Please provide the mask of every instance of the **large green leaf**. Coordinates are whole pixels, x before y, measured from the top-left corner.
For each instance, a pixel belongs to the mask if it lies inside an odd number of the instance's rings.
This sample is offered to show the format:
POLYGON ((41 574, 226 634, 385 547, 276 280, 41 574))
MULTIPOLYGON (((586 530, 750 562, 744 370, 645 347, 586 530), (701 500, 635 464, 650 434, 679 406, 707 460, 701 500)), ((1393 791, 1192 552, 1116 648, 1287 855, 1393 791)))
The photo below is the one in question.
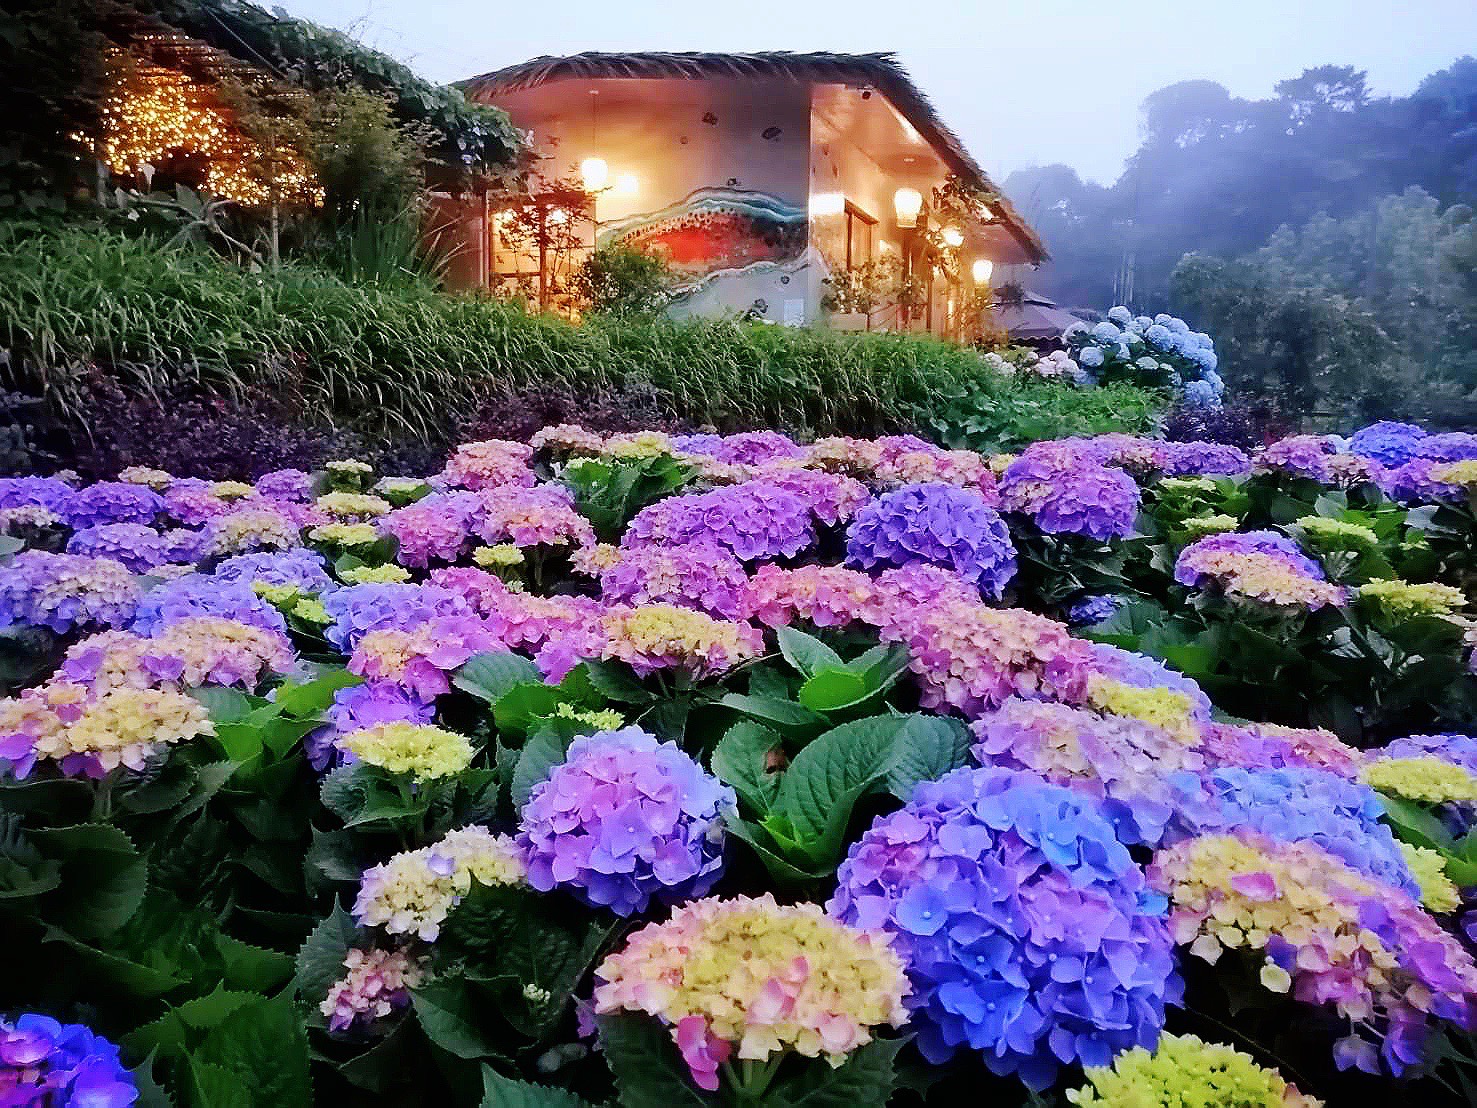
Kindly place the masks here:
POLYGON ((232 1012, 203 1039, 191 1061, 217 1066, 233 1074, 239 1084, 250 1092, 252 1104, 265 1108, 287 1105, 305 1105, 312 1102, 312 1087, 309 1069, 309 1052, 306 1032, 289 996, 285 994, 271 1000, 259 999, 232 1012))
POLYGON ((536 726, 540 718, 553 714, 565 698, 557 687, 539 681, 519 682, 503 693, 495 702, 493 708, 494 719, 500 732, 507 734, 523 735, 536 726))
POLYGON ((255 993, 218 988, 209 994, 171 1008, 155 1020, 136 1029, 123 1039, 123 1043, 131 1052, 141 1055, 156 1053, 163 1056, 185 1057, 205 1033, 223 1023, 227 1017, 243 1006, 262 999, 255 993))
POLYGON ((619 1104, 625 1108, 705 1108, 716 1101, 693 1086, 689 1071, 666 1030, 654 1019, 630 1012, 600 1018, 599 1033, 605 1056, 615 1079, 619 1104))
POLYGON ((792 627, 781 627, 776 630, 777 640, 782 654, 791 665, 805 677, 810 678, 820 669, 831 667, 844 667, 843 659, 829 646, 817 638, 792 627))
POLYGON ((802 732, 809 733, 826 726, 826 718, 795 702, 771 696, 760 696, 730 693, 724 696, 719 703, 767 723, 786 733, 802 732))
POLYGON ((766 1104, 788 1108, 885 1108, 896 1083, 895 1059, 907 1039, 875 1039, 850 1053, 839 1067, 833 1067, 819 1059, 810 1059, 801 1073, 770 1089, 765 1097, 766 1104))
POLYGON ((326 668, 313 680, 300 684, 287 682, 277 689, 274 698, 274 703, 281 712, 287 715, 301 717, 317 716, 331 706, 336 692, 342 689, 359 685, 363 682, 363 678, 341 667, 326 668))
POLYGON ((534 1084, 501 1075, 488 1066, 483 1066, 483 1096, 479 1108, 591 1108, 588 1102, 567 1090, 534 1084))
POLYGON ((935 780, 969 763, 971 737, 965 725, 958 719, 922 714, 904 716, 905 723, 897 741, 897 758, 887 778, 889 791, 906 803, 919 782, 935 780))
POLYGON ((83 939, 106 935, 123 926, 139 908, 147 889, 147 861, 124 832, 109 824, 84 824, 33 832, 31 837, 38 849, 61 864, 61 886, 48 894, 41 911, 48 921, 83 939))
POLYGON ((563 762, 568 744, 556 733, 549 731, 534 735, 524 746, 513 773, 510 792, 515 810, 520 812, 528 800, 534 787, 546 779, 553 768, 563 762))
POLYGON ((875 692, 862 674, 843 666, 820 668, 803 683, 797 693, 797 699, 806 708, 819 712, 837 711, 865 700, 875 692))
POLYGON ((837 859, 851 813, 857 801, 892 773, 899 760, 899 738, 906 725, 906 716, 875 716, 844 724, 822 734, 800 751, 784 775, 772 812, 787 823, 799 848, 816 864, 827 864, 837 859))
POLYGON ((770 759, 775 750, 782 747, 781 739, 776 733, 752 721, 742 721, 729 729, 713 750, 710 759, 711 770, 723 781, 732 787, 746 806, 761 818, 769 812, 779 791, 781 774, 770 769, 770 759))
POLYGON ((325 997, 334 983, 345 973, 344 960, 356 941, 357 929, 352 917, 336 902, 333 911, 314 928, 299 950, 295 962, 294 985, 300 996, 315 1005, 325 997))
POLYGON ((510 689, 521 683, 543 683, 542 674, 532 660, 507 652, 497 653, 483 653, 475 655, 456 671, 452 681, 456 687, 492 704, 510 689))
POLYGON ((412 1004, 421 1028, 432 1043, 457 1057, 470 1060, 505 1057, 504 1053, 490 1042, 479 1026, 478 1005, 465 981, 452 977, 433 979, 412 991, 412 1004))

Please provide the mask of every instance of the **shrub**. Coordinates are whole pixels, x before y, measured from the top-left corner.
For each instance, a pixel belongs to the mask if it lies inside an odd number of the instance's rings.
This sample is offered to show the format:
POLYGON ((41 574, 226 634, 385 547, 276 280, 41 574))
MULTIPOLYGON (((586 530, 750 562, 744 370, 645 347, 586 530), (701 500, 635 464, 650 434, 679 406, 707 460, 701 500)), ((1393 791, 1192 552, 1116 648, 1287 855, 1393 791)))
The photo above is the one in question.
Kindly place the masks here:
POLYGON ((645 252, 622 246, 612 246, 596 249, 577 272, 574 279, 575 291, 591 312, 615 316, 650 316, 661 310, 671 298, 672 274, 663 260, 645 252))
POLYGON ((248 274, 201 250, 79 224, 48 228, 29 222, 0 226, 0 347, 10 350, 14 388, 44 395, 57 407, 77 416, 90 365, 104 365, 128 392, 162 394, 184 382, 236 396, 300 388, 303 409, 324 422, 336 420, 378 440, 407 435, 430 440, 444 434, 448 412, 472 411, 511 390, 558 388, 580 395, 650 392, 671 417, 730 430, 778 425, 803 434, 866 433, 928 429, 946 409, 962 424, 976 405, 992 410, 1003 442, 1074 430, 1132 429, 1147 425, 1156 403, 1148 393, 1128 388, 1095 396, 1052 384, 1016 385, 987 369, 976 352, 927 337, 829 332, 736 322, 598 319, 580 327, 473 295, 448 296, 423 285, 352 284, 302 264, 248 274))

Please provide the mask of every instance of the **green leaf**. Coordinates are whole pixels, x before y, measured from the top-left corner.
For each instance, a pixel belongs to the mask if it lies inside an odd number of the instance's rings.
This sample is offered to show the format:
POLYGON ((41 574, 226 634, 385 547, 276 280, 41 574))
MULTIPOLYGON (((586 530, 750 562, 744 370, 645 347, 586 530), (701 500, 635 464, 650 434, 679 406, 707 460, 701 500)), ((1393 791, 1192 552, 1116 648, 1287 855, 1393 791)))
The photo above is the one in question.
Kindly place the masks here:
POLYGON ((566 741, 552 732, 543 732, 534 736, 525 744, 514 771, 511 786, 512 801, 515 811, 521 812, 535 786, 545 780, 553 768, 563 762, 567 747, 566 741))
POLYGON ((589 1102, 564 1089, 538 1085, 503 1076, 487 1065, 482 1069, 484 1094, 479 1108, 592 1108, 589 1102))
POLYGON ((969 763, 971 736, 965 725, 957 719, 923 714, 915 714, 903 717, 906 722, 898 738, 897 760, 888 775, 888 788, 891 793, 906 803, 919 782, 936 780, 948 773, 969 763))
POLYGON ((631 1013, 600 1017, 599 1034, 606 1059, 613 1073, 618 1094, 618 1103, 625 1108, 706 1108, 715 1101, 692 1085, 689 1071, 666 1030, 655 1019, 631 1013))
POLYGON ((158 997, 170 992, 189 980, 188 975, 177 969, 170 971, 142 964, 122 955, 100 950, 56 928, 48 927, 41 941, 63 943, 71 949, 73 958, 95 975, 95 981, 143 998, 158 997))
POLYGON ((334 694, 339 690, 359 685, 363 682, 363 678, 340 667, 334 667, 326 670, 311 681, 301 684, 286 683, 277 689, 273 702, 282 713, 297 717, 317 716, 326 710, 333 702, 334 694))
POLYGON ((496 700, 493 707, 494 720, 500 732, 525 735, 532 729, 542 717, 551 716, 565 699, 559 688, 545 684, 541 681, 521 682, 511 687, 496 700))
POLYGON ((331 987, 345 972, 344 959, 357 940, 357 928, 353 918, 336 902, 331 914, 315 927, 300 949, 295 960, 294 986, 301 997, 315 1004, 326 997, 331 987))
POLYGON ((844 667, 827 667, 817 671, 802 684, 797 694, 798 701, 806 708, 819 712, 835 711, 854 704, 865 699, 876 691, 870 687, 864 676, 844 667))
POLYGON ((802 868, 777 851, 770 833, 761 825, 747 822, 736 816, 725 819, 725 825, 729 833, 752 848, 766 868, 771 878, 783 885, 809 885, 833 876, 835 867, 802 868))
POLYGON ((85 824, 33 832, 31 837, 38 849, 61 864, 61 886, 47 895, 42 911, 47 920, 84 939, 106 935, 122 927, 141 906, 147 887, 147 862, 124 832, 105 824, 85 824))
POLYGON ((167 1057, 184 1057, 192 1050, 203 1034, 223 1023, 226 1018, 241 1007, 262 999, 257 994, 218 988, 211 993, 171 1008, 158 1018, 132 1032, 122 1040, 127 1049, 138 1054, 160 1054, 167 1057))
POLYGON ((225 1067, 195 1059, 187 1059, 187 1070, 190 1080, 190 1101, 195 1108, 254 1108, 254 1102, 250 1090, 242 1084, 240 1077, 225 1067))
POLYGON ((817 638, 792 627, 781 627, 775 632, 781 652, 790 665, 807 678, 811 677, 820 669, 829 667, 840 668, 844 666, 843 660, 833 649, 817 638))
POLYGON ((1413 845, 1450 852, 1454 841, 1440 819, 1420 805, 1397 795, 1377 792, 1380 801, 1399 838, 1413 845))
POLYGON ((761 818, 769 812, 778 793, 782 775, 771 770, 769 764, 771 754, 782 745, 780 735, 752 721, 743 721, 730 728, 716 746, 710 757, 710 766, 715 775, 733 788, 745 805, 761 818))
POLYGON ((587 678, 594 689, 609 700, 619 703, 645 703, 655 699, 654 694, 640 683, 623 664, 588 660, 583 665, 587 678))
POLYGON ((423 1030, 432 1043, 457 1057, 470 1060, 491 1057, 501 1058, 505 1055, 489 1043, 477 1024, 476 1003, 464 981, 456 978, 439 978, 412 990, 412 1005, 423 1030))
POLYGON ((833 1067, 821 1059, 809 1059, 801 1073, 772 1088, 765 1098, 766 1102, 791 1108, 885 1108, 896 1084, 895 1058, 907 1039, 875 1039, 850 1053, 840 1067, 833 1067))
POLYGON ((217 1066, 232 1073, 239 1085, 250 1091, 250 1103, 261 1106, 304 1105, 312 1103, 312 1088, 309 1069, 309 1052, 305 1029, 288 994, 269 1000, 259 999, 234 1011, 203 1039, 191 1061, 217 1066))
POLYGON ((491 704, 495 703, 508 690, 521 683, 543 683, 542 673, 532 661, 521 656, 506 652, 476 654, 457 670, 452 680, 453 685, 491 704))
POLYGON ((817 737, 798 754, 784 775, 773 811, 787 820, 801 849, 816 864, 833 864, 837 860, 851 812, 858 799, 890 774, 899 761, 899 737, 905 726, 904 716, 875 716, 844 724, 817 737))
POLYGON ((249 990, 259 993, 269 993, 293 978, 294 962, 292 957, 281 952, 253 945, 223 934, 217 945, 225 963, 225 984, 230 987, 249 990))
POLYGON ((224 723, 238 723, 246 719, 253 709, 260 701, 234 689, 216 686, 204 686, 188 690, 190 695, 207 709, 213 722, 218 725, 224 723))
POLYGON ((796 702, 775 697, 728 693, 719 702, 722 706, 734 709, 742 713, 767 722, 783 731, 807 733, 826 727, 825 718, 796 702))

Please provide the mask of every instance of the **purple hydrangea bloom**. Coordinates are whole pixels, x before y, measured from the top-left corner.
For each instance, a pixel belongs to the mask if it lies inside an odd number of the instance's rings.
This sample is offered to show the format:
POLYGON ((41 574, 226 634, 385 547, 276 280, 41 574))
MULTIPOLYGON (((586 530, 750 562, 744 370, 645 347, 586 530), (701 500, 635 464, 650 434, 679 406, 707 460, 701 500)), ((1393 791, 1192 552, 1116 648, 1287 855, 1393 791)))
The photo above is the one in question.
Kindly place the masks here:
POLYGON ((602 599, 611 604, 633 605, 667 603, 693 608, 725 620, 742 620, 748 617, 748 577, 741 563, 725 548, 699 543, 672 547, 640 547, 623 551, 618 562, 601 572, 600 579, 602 599))
POLYGON ((1455 733, 1442 733, 1427 735, 1414 735, 1395 740, 1378 752, 1381 756, 1391 758, 1416 758, 1433 756, 1462 767, 1477 775, 1477 736, 1455 733))
POLYGON ((1197 787, 1184 794, 1188 797, 1208 792, 1213 807, 1206 809, 1201 801, 1181 808, 1183 834, 1207 834, 1236 830, 1252 830, 1282 842, 1311 841, 1363 873, 1398 888, 1419 899, 1419 888, 1389 827, 1382 822, 1383 806, 1372 789, 1324 770, 1305 768, 1251 770, 1238 767, 1221 767, 1203 774, 1197 787))
POLYGON ((1189 703, 1189 719, 1208 722, 1212 717, 1212 706, 1209 698, 1193 679, 1173 669, 1158 659, 1106 643, 1091 643, 1088 647, 1091 671, 1124 684, 1145 689, 1165 689, 1181 694, 1189 703))
POLYGON ((1257 457, 1257 467, 1263 471, 1280 471, 1296 477, 1306 478, 1323 483, 1331 483, 1333 475, 1328 458, 1337 451, 1335 444, 1328 436, 1308 435, 1289 436, 1262 448, 1257 457))
POLYGON ((395 722, 430 724, 434 718, 434 704, 422 703, 409 689, 394 681, 371 681, 363 684, 338 689, 326 714, 330 726, 316 730, 305 739, 305 752, 312 767, 319 772, 356 759, 352 753, 336 745, 339 736, 381 724, 395 722))
POLYGON ((212 536, 208 531, 185 528, 174 528, 161 533, 162 551, 162 564, 184 564, 195 563, 205 556, 212 542, 212 536))
POLYGON ((234 510, 239 506, 239 502, 229 502, 214 495, 214 483, 197 478, 180 478, 171 482, 163 497, 164 507, 170 517, 189 527, 198 527, 234 510))
POLYGON ((715 456, 724 443, 724 437, 714 433, 672 435, 671 442, 674 449, 684 454, 710 457, 715 456))
POLYGON ((705 542, 729 548, 740 561, 771 560, 782 557, 792 557, 816 542, 814 518, 807 503, 793 493, 770 482, 759 480, 699 493, 672 496, 645 507, 631 521, 622 540, 622 546, 671 545, 705 542))
POLYGON ((0 1018, 0 1104, 19 1106, 75 1106, 79 1108, 126 1108, 138 1099, 138 1090, 131 1074, 121 1065, 119 1047, 80 1024, 63 1024, 48 1016, 26 1012, 12 1022, 0 1018))
POLYGON ((434 585, 368 583, 338 589, 323 599, 324 608, 334 621, 325 631, 325 637, 343 652, 351 652, 362 635, 368 631, 388 628, 411 630, 438 616, 464 616, 473 614, 469 601, 459 593, 434 585))
POLYGON ((305 503, 313 500, 312 481, 310 475, 299 469, 287 468, 273 471, 263 475, 256 480, 254 488, 263 497, 285 503, 305 503))
POLYGON ((1447 482, 1439 481, 1432 477, 1432 470, 1443 467, 1449 463, 1428 458, 1416 458, 1400 466, 1383 472, 1378 476, 1378 483, 1383 492, 1394 500, 1404 503, 1427 503, 1441 501, 1463 501, 1467 495, 1462 486, 1447 482))
POLYGON ((318 593, 330 590, 336 586, 326 571, 326 559, 316 551, 304 548, 297 548, 292 550, 241 554, 225 559, 215 568, 214 575, 220 581, 250 583, 257 582, 279 586, 293 586, 304 592, 318 593))
POLYGON ((1168 477, 1194 476, 1218 477, 1248 474, 1251 470, 1251 460, 1245 452, 1233 445, 1213 442, 1191 441, 1187 442, 1165 442, 1155 449, 1161 472, 1168 477))
POLYGON ((280 612, 261 598, 244 582, 227 582, 206 574, 194 573, 159 585, 146 594, 140 602, 131 630, 145 637, 153 637, 180 620, 204 616, 211 616, 234 620, 267 630, 285 632, 286 624, 280 612))
POLYGON ((0 509, 28 506, 37 506, 45 508, 60 517, 65 517, 66 507, 75 491, 71 486, 56 478, 33 477, 0 478, 0 509))
POLYGON ((1428 459, 1439 462, 1450 462, 1477 459, 1477 435, 1469 432, 1446 432, 1428 436, 1419 443, 1414 452, 1416 457, 1428 459))
POLYGON ((1067 620, 1070 625, 1076 627, 1089 627, 1098 625, 1112 618, 1127 600, 1121 596, 1104 594, 1083 597, 1072 604, 1067 613, 1067 620))
POLYGON ((919 1048, 929 1061, 940 1064, 965 1045, 979 1052, 993 1073, 1016 1075, 1032 1089, 1045 1089, 1064 1065, 1107 1065, 1120 1050, 1155 1045, 1166 1007, 1181 997, 1162 896, 1154 894, 1097 800, 1024 772, 985 768, 958 770, 935 782, 921 783, 907 807, 881 819, 852 847, 838 874, 838 889, 826 910, 850 926, 888 931, 907 968, 913 992, 907 997, 919 1048))
POLYGON ((1295 541, 1284 535, 1266 529, 1248 532, 1216 534, 1197 540, 1182 551, 1176 563, 1175 580, 1186 587, 1198 586, 1202 575, 1195 567, 1198 556, 1224 552, 1236 554, 1253 552, 1272 556, 1283 562, 1300 575, 1319 581, 1326 580, 1326 575, 1320 563, 1304 554, 1295 541))
POLYGON ((927 483, 906 486, 870 502, 859 512, 847 531, 847 561, 867 569, 925 563, 950 569, 992 597, 999 598, 1016 573, 1015 549, 1003 518, 976 492, 946 483, 927 483))
POLYGON ((1112 444, 1094 444, 1077 439, 1048 444, 1051 450, 1027 450, 1007 468, 998 488, 1005 508, 1030 516, 1041 531, 1053 534, 1077 534, 1102 542, 1131 533, 1139 510, 1139 488, 1127 473, 1096 462, 1112 444))
POLYGON ((159 494, 144 486, 125 482, 101 482, 73 492, 59 513, 67 525, 77 530, 103 524, 118 523, 151 524, 164 508, 164 500, 159 494))
POLYGON ((1421 441, 1427 437, 1427 431, 1414 424, 1391 421, 1379 421, 1358 430, 1350 439, 1349 448, 1351 452, 1375 460, 1384 466, 1393 468, 1403 465, 1414 457, 1421 441))
POLYGON ((72 535, 67 544, 66 551, 73 554, 108 557, 121 562, 132 572, 142 573, 173 559, 168 556, 173 549, 154 528, 138 523, 110 523, 83 528, 72 535))
POLYGON ((776 460, 797 458, 804 455, 805 450, 787 436, 770 430, 738 433, 724 437, 712 455, 721 463, 744 465, 759 465, 776 460))
POLYGON ((60 634, 86 626, 121 627, 133 619, 141 590, 138 578, 115 559, 29 550, 21 552, 6 565, 0 577, 0 628, 17 624, 44 627, 60 634))
POLYGON ((708 774, 673 742, 662 742, 638 728, 630 727, 575 739, 563 762, 533 789, 522 811, 518 843, 526 858, 529 884, 543 892, 564 887, 586 902, 628 916, 644 911, 653 898, 673 903, 705 895, 717 881, 722 867, 724 814, 736 805, 733 791, 708 774))

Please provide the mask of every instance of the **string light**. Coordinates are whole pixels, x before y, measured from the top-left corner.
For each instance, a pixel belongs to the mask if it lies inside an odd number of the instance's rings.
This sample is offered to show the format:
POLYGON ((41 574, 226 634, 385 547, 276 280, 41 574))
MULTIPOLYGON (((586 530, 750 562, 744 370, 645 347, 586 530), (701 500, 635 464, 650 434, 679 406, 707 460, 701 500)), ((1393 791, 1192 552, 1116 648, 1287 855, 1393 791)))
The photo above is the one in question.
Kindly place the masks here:
POLYGON ((298 152, 286 146, 270 152, 239 128, 219 101, 214 89, 178 71, 155 66, 121 67, 114 88, 102 107, 101 159, 113 173, 132 178, 173 159, 184 158, 202 162, 203 187, 216 196, 252 207, 264 207, 274 200, 320 204, 324 195, 311 171, 298 152))

